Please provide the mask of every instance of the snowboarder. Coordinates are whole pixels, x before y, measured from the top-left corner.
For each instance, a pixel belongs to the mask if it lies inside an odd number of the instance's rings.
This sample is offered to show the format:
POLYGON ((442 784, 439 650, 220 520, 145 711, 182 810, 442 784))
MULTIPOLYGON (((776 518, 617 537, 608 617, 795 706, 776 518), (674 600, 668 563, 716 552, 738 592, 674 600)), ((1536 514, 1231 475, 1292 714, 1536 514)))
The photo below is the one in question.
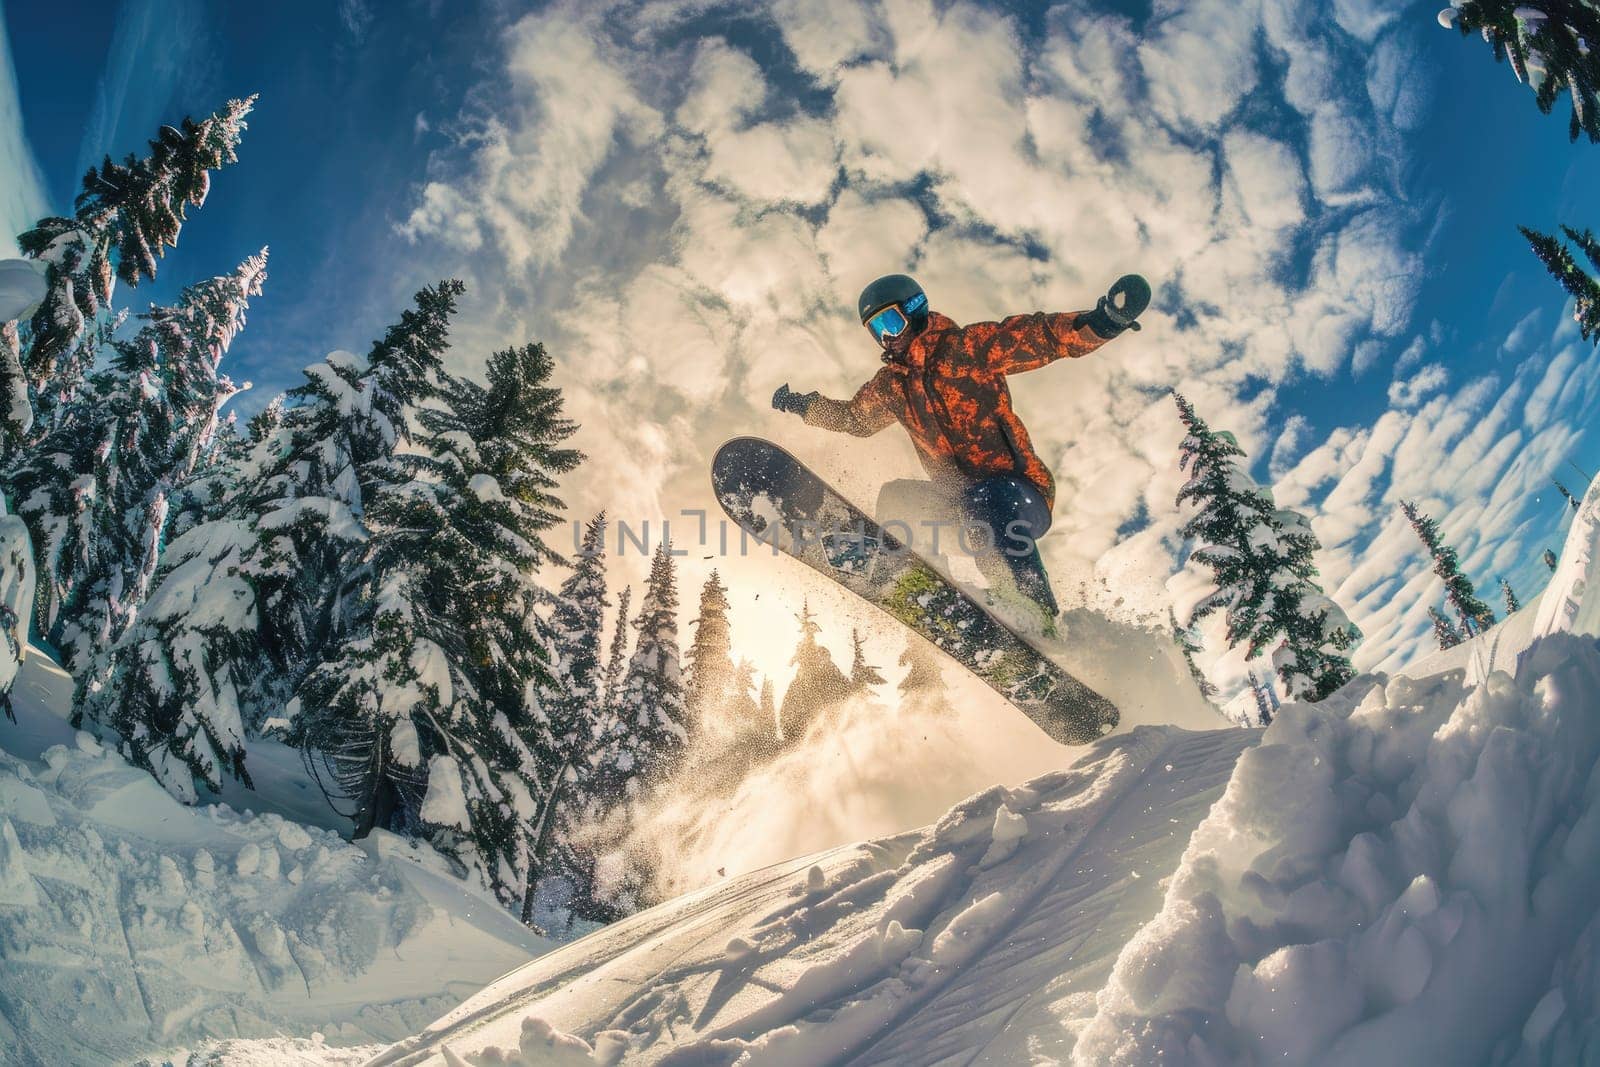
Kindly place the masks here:
POLYGON ((1011 404, 1007 376, 1087 354, 1129 329, 1139 330, 1138 317, 1150 304, 1151 288, 1141 275, 1123 275, 1089 312, 1029 314, 961 326, 930 308, 922 286, 905 274, 891 274, 871 282, 859 296, 859 318, 881 350, 885 366, 848 401, 793 392, 785 382, 772 396, 773 408, 800 416, 808 425, 862 437, 872 436, 897 420, 905 427, 930 479, 887 482, 880 493, 877 512, 880 523, 924 513, 956 517, 990 531, 976 562, 992 588, 1009 580, 1053 618, 1058 609, 1035 541, 1051 526, 1055 484, 1011 404))

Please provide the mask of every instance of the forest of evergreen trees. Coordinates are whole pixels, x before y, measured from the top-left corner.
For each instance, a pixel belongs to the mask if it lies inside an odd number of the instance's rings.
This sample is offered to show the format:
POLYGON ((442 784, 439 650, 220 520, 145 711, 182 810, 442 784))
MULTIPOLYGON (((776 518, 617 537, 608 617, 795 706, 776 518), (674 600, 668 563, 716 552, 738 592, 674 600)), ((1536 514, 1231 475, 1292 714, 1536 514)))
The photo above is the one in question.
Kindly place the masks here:
MULTIPOLYGON (((580 465, 551 356, 536 342, 489 354, 481 382, 452 375, 444 364, 461 283, 447 279, 424 288, 366 353, 333 352, 244 426, 223 410, 237 391, 221 364, 267 281, 267 250, 132 319, 114 307, 115 288, 152 280, 217 173, 234 162, 253 98, 160 132, 146 155, 106 161, 86 175, 72 216, 47 218, 19 238, 24 269, 43 291, 30 315, 0 327, 0 489, 27 538, 7 561, 7 584, 33 582, 31 630, 76 681, 75 723, 108 738, 185 803, 231 779, 252 786, 251 744, 267 737, 295 746, 332 807, 349 817, 356 837, 382 830, 427 843, 486 885, 527 923, 543 891, 574 917, 608 920, 651 902, 650 859, 627 850, 629 813, 683 772, 728 783, 796 741, 832 704, 883 683, 857 636, 851 674, 837 668, 804 611, 794 679, 781 699, 735 649, 726 587, 713 571, 687 624, 681 622, 675 554, 657 545, 636 611, 627 590, 610 602, 605 515, 592 517, 570 561, 553 547, 552 534, 569 520, 556 483, 580 465)), ((920 657, 901 688, 930 709, 941 701, 937 668, 920 657)), ((7 640, 19 646, 27 619, 6 618, 7 640)))

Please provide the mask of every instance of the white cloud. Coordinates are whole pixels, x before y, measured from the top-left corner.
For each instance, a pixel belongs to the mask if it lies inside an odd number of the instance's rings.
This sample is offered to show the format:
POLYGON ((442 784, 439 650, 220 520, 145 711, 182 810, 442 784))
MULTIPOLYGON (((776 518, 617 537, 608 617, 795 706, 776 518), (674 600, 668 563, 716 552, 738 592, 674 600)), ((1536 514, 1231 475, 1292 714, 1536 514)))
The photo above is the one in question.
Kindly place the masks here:
POLYGON ((1288 145, 1248 131, 1232 130, 1223 137, 1223 150, 1228 170, 1229 190, 1238 198, 1246 223, 1270 231, 1297 224, 1305 219, 1302 203, 1306 191, 1299 156, 1288 145))
POLYGON ((1333 104, 1325 104, 1314 111, 1311 122, 1310 165, 1313 184, 1318 196, 1325 200, 1333 200, 1359 190, 1373 160, 1373 144, 1369 128, 1358 115, 1354 115, 1333 104))
POLYGON ((1424 367, 1414 376, 1408 379, 1394 381, 1389 387, 1388 396, 1390 404, 1394 407, 1402 409, 1414 408, 1431 394, 1443 386, 1448 381, 1448 372, 1442 364, 1431 364, 1424 367))
POLYGON ((1312 432, 1310 420, 1296 412, 1286 420, 1282 430, 1272 449, 1269 470, 1273 481, 1277 482, 1298 460, 1312 432))
POLYGON ((673 117, 678 124, 695 133, 708 134, 730 130, 742 124, 746 118, 760 108, 766 99, 768 87, 759 67, 748 54, 733 48, 719 37, 702 43, 691 69, 688 92, 673 117))
MULTIPOLYGON (((604 54, 593 24, 573 5, 558 5, 542 14, 521 19, 510 31, 505 45, 512 97, 511 112, 484 122, 471 138, 475 167, 471 195, 486 229, 494 236, 511 268, 518 271, 559 261, 581 217, 582 196, 595 174, 612 153, 618 139, 631 132, 647 136, 659 128, 659 115, 644 103, 623 72, 604 54)), ((408 234, 424 236, 434 218, 425 212, 408 220, 408 234)), ((442 198, 431 183, 425 195, 442 198)))
POLYGON ((1233 3, 1157 4, 1159 20, 1139 49, 1140 64, 1150 84, 1151 103, 1159 115, 1176 126, 1215 127, 1254 88, 1258 74, 1255 58, 1255 36, 1261 5, 1253 0, 1237 0, 1233 3))
POLYGON ((828 124, 817 119, 788 124, 764 123, 738 132, 729 132, 711 141, 706 176, 753 200, 815 204, 825 200, 836 171, 836 147, 828 124))

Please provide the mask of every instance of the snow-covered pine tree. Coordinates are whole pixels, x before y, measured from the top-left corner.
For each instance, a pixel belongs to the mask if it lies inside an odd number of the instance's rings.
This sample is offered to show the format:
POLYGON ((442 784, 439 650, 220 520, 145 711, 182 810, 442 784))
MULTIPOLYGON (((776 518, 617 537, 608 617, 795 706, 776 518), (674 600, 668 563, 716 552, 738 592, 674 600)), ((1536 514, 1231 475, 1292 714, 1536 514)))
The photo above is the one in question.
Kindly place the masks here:
POLYGON ((1559 480, 1551 479, 1561 495, 1573 511, 1579 510, 1581 504, 1559 480))
POLYGON ((1444 650, 1460 644, 1462 640, 1461 632, 1451 623, 1449 619, 1435 608, 1429 606, 1428 613, 1433 625, 1433 632, 1440 649, 1444 650))
POLYGON ((631 598, 631 586, 625 586, 619 597, 616 615, 616 620, 602 681, 601 692, 603 707, 608 714, 614 715, 620 697, 628 659, 627 649, 628 615, 631 598))
POLYGON ((612 735, 604 740, 603 765, 596 770, 604 801, 610 806, 641 798, 651 788, 669 777, 677 768, 691 739, 681 674, 677 616, 676 568, 669 543, 662 541, 654 553, 640 609, 632 624, 636 642, 617 698, 612 735))
MULTIPOLYGON (((1580 264, 1569 248, 1555 237, 1524 227, 1519 228, 1534 252, 1552 276, 1574 300, 1573 319, 1579 324, 1581 336, 1586 340, 1600 340, 1600 281, 1580 264)), ((1600 244, 1589 229, 1579 232, 1563 225, 1562 232, 1583 252, 1594 270, 1600 271, 1600 244)))
POLYGON ((232 163, 254 98, 232 100, 199 124, 186 118, 178 128, 163 126, 148 155, 115 163, 108 158, 86 174, 72 217, 47 217, 17 238, 24 256, 44 262, 47 295, 22 329, 18 357, 23 380, 0 381, 1 455, 49 428, 49 409, 71 397, 93 362, 97 327, 105 324, 116 278, 132 286, 156 275, 158 256, 176 243, 189 206, 201 207, 209 190, 210 172, 232 163), (46 417, 42 425, 34 426, 36 414, 46 417))
MULTIPOLYGON (((608 733, 611 720, 605 699, 606 682, 601 661, 602 629, 610 603, 606 585, 605 535, 608 523, 602 510, 586 524, 572 568, 556 594, 550 622, 556 654, 554 674, 559 685, 541 698, 545 729, 558 746, 553 757, 559 771, 539 818, 538 877, 563 876, 574 884, 583 878, 589 861, 575 856, 572 845, 588 815, 593 764, 600 756, 601 738, 608 733)), ((525 894, 524 921, 531 921, 532 896, 525 894)))
POLYGON ((827 650, 816 640, 821 628, 809 610, 809 602, 804 602, 799 617, 801 635, 791 662, 797 670, 785 693, 779 709, 780 734, 783 741, 791 744, 800 740, 809 726, 822 711, 848 697, 852 690, 851 682, 835 663, 827 650))
POLYGON ((1538 110, 1548 115, 1563 92, 1571 95, 1569 137, 1575 142, 1581 133, 1600 144, 1600 104, 1596 98, 1600 80, 1600 7, 1591 0, 1455 0, 1439 13, 1439 22, 1446 28, 1457 27, 1463 35, 1478 31, 1492 47, 1496 61, 1507 60, 1516 78, 1533 89, 1538 110))
POLYGON ((1247 672, 1248 681, 1254 700, 1257 711, 1257 721, 1254 725, 1264 727, 1270 725, 1273 720, 1272 705, 1269 701, 1269 695, 1264 682, 1253 669, 1247 672))
POLYGON ((557 653, 554 672, 560 684, 556 693, 547 694, 542 703, 550 734, 564 746, 563 761, 577 767, 582 757, 593 749, 604 717, 601 651, 603 621, 610 604, 606 586, 605 534, 608 525, 603 510, 586 524, 577 556, 556 595, 550 621, 557 653))
POLYGON ((1194 656, 1203 649, 1199 640, 1192 628, 1180 626, 1175 611, 1169 608, 1169 622, 1174 641, 1182 654, 1188 669, 1201 695, 1209 700, 1216 695, 1217 689, 1199 668, 1194 656))
MULTIPOLYGON (((631 622, 636 642, 617 690, 608 725, 582 795, 582 818, 589 826, 562 844, 564 864, 574 882, 568 905, 577 916, 608 921, 629 914, 647 903, 653 878, 652 860, 627 841, 631 804, 642 799, 681 768, 693 737, 685 701, 677 623, 676 570, 670 544, 664 541, 656 549, 638 614, 631 622)), ((620 633, 613 638, 613 657, 624 640, 620 633)), ((618 622, 619 631, 624 628, 625 614, 618 622)))
POLYGON ((947 713, 951 710, 948 690, 940 668, 939 655, 927 641, 916 634, 908 632, 905 645, 898 659, 898 664, 908 669, 896 687, 901 699, 902 708, 920 713, 947 713))
POLYGON ((735 665, 729 695, 729 716, 742 725, 743 729, 760 728, 757 719, 759 708, 757 701, 758 689, 755 666, 747 659, 741 657, 735 665))
POLYGON ((760 688, 758 703, 758 719, 767 728, 774 739, 780 739, 779 720, 774 687, 772 680, 767 677, 763 677, 760 688))
POLYGON ((1275 508, 1269 491, 1259 486, 1238 461, 1245 454, 1230 433, 1212 431, 1182 395, 1174 393, 1180 416, 1188 432, 1180 448, 1180 466, 1190 477, 1177 496, 1177 504, 1192 503, 1198 510, 1181 528, 1182 535, 1199 543, 1190 558, 1210 568, 1216 589, 1192 611, 1190 626, 1222 609, 1229 646, 1245 645, 1249 659, 1281 636, 1271 658, 1290 700, 1318 700, 1334 691, 1355 673, 1346 653, 1361 638, 1358 630, 1315 582, 1314 554, 1320 547, 1305 518, 1293 510, 1275 508))
POLYGON ((686 705, 690 720, 719 734, 730 734, 736 722, 728 715, 735 692, 735 665, 732 658, 731 629, 727 614, 730 607, 726 587, 714 568, 702 588, 698 616, 693 622, 695 635, 686 654, 686 705))
POLYGON ((560 559, 542 538, 560 519, 554 477, 577 466, 579 453, 560 446, 575 428, 561 413, 560 393, 547 385, 553 363, 540 344, 495 352, 487 362, 487 386, 441 374, 437 405, 420 411, 414 450, 396 455, 368 496, 365 520, 370 533, 346 596, 358 614, 298 691, 299 713, 290 737, 329 770, 339 799, 355 804, 357 837, 377 827, 426 837, 436 848, 474 870, 508 907, 523 908, 538 870, 542 808, 546 808, 576 743, 540 703, 566 703, 550 629, 538 617, 543 596, 530 579, 540 568, 560 559))
POLYGON ((600 832, 601 825, 615 806, 615 780, 610 777, 612 750, 620 736, 618 705, 628 662, 627 647, 631 586, 625 586, 618 598, 614 629, 606 663, 596 682, 600 703, 596 708, 589 749, 578 759, 568 780, 553 829, 556 864, 546 866, 550 876, 566 879, 566 906, 574 917, 609 923, 621 914, 596 881, 597 851, 608 843, 600 832))
POLYGON ((851 636, 853 653, 849 679, 853 692, 867 692, 871 687, 886 684, 877 666, 867 663, 864 648, 864 643, 858 628, 852 628, 851 636))
POLYGON ((1461 570, 1459 558, 1455 549, 1443 541, 1437 522, 1419 510, 1413 502, 1401 501, 1401 510, 1423 544, 1433 565, 1434 572, 1444 584, 1447 601, 1461 620, 1465 636, 1474 636, 1495 624, 1495 616, 1490 607, 1476 596, 1473 584, 1461 570))
POLYGON ((4 498, 0 495, 0 712, 14 723, 15 719, 10 693, 27 648, 35 579, 32 548, 26 526, 19 517, 6 513, 4 498))
POLYGON ((1501 576, 1499 583, 1507 617, 1521 610, 1521 603, 1514 590, 1505 578, 1501 576))
POLYGON ((56 646, 65 667, 80 679, 94 656, 121 638, 147 594, 166 532, 169 501, 209 454, 218 429, 220 407, 238 391, 219 369, 219 362, 242 327, 250 298, 260 294, 265 277, 265 249, 231 273, 184 289, 176 305, 151 308, 135 336, 113 342, 111 359, 57 410, 54 425, 3 472, 3 484, 30 530, 40 577, 35 626, 56 646))
POLYGON ((397 447, 408 441, 418 406, 436 387, 460 282, 446 281, 425 289, 365 357, 338 351, 305 370, 306 382, 292 391, 279 423, 255 445, 230 497, 217 503, 215 515, 166 545, 149 598, 134 627, 94 665, 76 703, 80 716, 115 728, 131 761, 150 770, 176 797, 193 803, 197 781, 216 791, 225 773, 247 780, 243 743, 246 730, 282 714, 322 649, 331 648, 360 614, 358 564, 368 532, 362 523, 366 498, 388 474, 397 447))
POLYGON ((1554 572, 1557 568, 1558 564, 1558 560, 1556 555, 1550 548, 1545 549, 1542 557, 1544 562, 1550 571, 1554 572))
POLYGON ((754 666, 749 660, 741 658, 736 665, 733 685, 728 710, 728 718, 736 725, 732 745, 743 754, 743 765, 747 768, 751 763, 769 758, 777 752, 778 744, 775 710, 767 706, 771 701, 770 683, 763 679, 758 685, 754 666))

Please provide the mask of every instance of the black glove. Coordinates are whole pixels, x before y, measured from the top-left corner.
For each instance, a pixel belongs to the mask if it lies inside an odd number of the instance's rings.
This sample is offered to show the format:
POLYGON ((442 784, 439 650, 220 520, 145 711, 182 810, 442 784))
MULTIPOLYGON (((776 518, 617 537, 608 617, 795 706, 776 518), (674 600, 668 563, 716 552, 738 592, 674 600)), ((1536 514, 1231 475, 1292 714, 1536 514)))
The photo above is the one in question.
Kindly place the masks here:
POLYGON ((1151 287, 1142 276, 1131 274, 1119 278, 1111 287, 1107 295, 1099 299, 1095 309, 1080 316, 1076 326, 1088 326, 1100 338, 1110 340, 1128 329, 1139 330, 1140 326, 1136 319, 1149 305, 1151 298, 1151 287))
POLYGON ((819 394, 815 391, 804 394, 794 393, 786 382, 776 390, 772 398, 772 407, 779 411, 794 414, 804 418, 812 403, 818 398, 819 394))

